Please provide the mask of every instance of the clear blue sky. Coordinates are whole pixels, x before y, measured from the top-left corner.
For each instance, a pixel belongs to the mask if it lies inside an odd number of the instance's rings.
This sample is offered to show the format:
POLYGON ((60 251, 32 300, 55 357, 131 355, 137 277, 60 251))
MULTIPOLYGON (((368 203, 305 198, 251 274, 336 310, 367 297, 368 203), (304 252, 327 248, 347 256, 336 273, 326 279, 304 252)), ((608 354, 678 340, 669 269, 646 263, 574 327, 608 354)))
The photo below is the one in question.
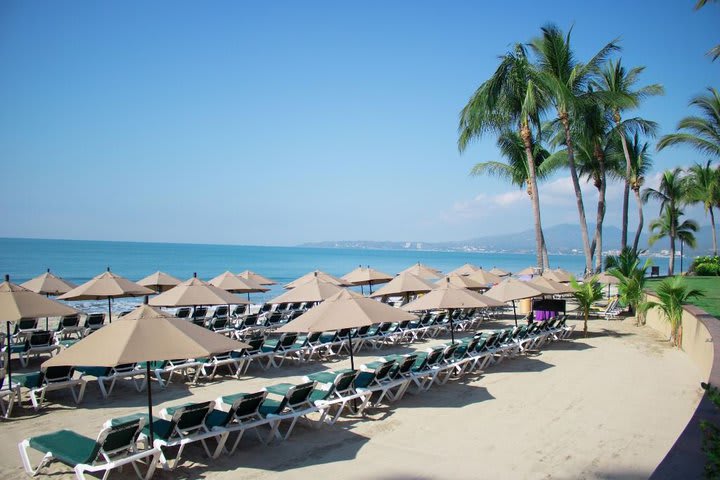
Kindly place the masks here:
MULTIPOLYGON (((521 2, 306 2, 64 1, 42 2, 6 0, 0 4, 0 152, 2 158, 0 236, 283 245, 330 239, 407 240, 455 240, 526 229, 532 222, 526 197, 496 179, 467 177, 473 162, 498 159, 493 138, 486 138, 460 156, 456 146, 458 113, 476 87, 494 71, 498 57, 514 42, 531 40, 545 23, 554 22, 564 29, 574 25, 573 40, 579 60, 586 59, 608 41, 620 36, 626 65, 647 65, 642 83, 663 83, 667 95, 648 101, 638 114, 659 122, 663 133, 671 132, 680 118, 691 113, 687 101, 708 86, 719 86, 720 61, 713 63, 703 54, 720 40, 720 6, 711 4, 696 13, 693 1, 521 2)), ((541 189, 545 225, 576 221, 576 211, 566 198, 567 182, 561 175, 541 189)), ((676 149, 654 154, 657 170, 702 159, 688 150, 676 149)), ((619 206, 616 194, 609 206, 607 223, 618 224, 619 206)), ((589 218, 595 218, 592 196, 586 206, 589 218)))

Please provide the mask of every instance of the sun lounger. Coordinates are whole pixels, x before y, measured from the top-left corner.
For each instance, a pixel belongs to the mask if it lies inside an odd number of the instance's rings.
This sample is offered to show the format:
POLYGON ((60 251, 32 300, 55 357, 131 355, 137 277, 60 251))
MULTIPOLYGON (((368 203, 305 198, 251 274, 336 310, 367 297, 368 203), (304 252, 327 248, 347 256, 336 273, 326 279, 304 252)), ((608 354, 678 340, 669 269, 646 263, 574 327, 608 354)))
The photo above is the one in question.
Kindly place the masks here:
POLYGON ((21 384, 28 389, 31 402, 36 411, 42 407, 47 393, 53 391, 65 389, 69 389, 76 404, 79 404, 83 398, 86 385, 86 381, 81 378, 73 378, 74 374, 74 367, 64 366, 57 366, 53 367, 49 367, 44 371, 28 374, 21 374, 21 384), (77 386, 78 392, 74 391, 77 386))
POLYGON ((267 393, 282 396, 280 401, 266 398, 259 410, 261 414, 266 416, 275 421, 270 436, 282 440, 286 440, 292 432, 298 420, 302 418, 314 425, 319 425, 319 422, 312 422, 307 416, 320 410, 312 401, 310 397, 316 382, 307 382, 296 385, 285 383, 274 385, 266 388, 267 393), (284 421, 290 422, 283 434, 281 427, 284 421))
POLYGON ((357 413, 361 413, 372 396, 372 391, 364 389, 358 389, 355 385, 355 380, 360 372, 356 370, 346 370, 337 372, 320 372, 306 376, 304 380, 317 382, 316 387, 311 395, 311 399, 322 413, 319 421, 333 425, 347 408, 351 409, 357 413), (331 414, 334 409, 335 413, 331 414))
POLYGON ((394 360, 387 361, 373 362, 360 367, 360 372, 355 381, 356 388, 367 389, 375 394, 370 398, 369 403, 374 406, 379 405, 386 397, 390 403, 397 400, 403 396, 410 381, 409 377, 397 376, 398 363, 394 360))
MULTIPOLYGON (((207 446, 206 439, 215 438, 220 442, 225 440, 220 437, 227 435, 227 431, 223 429, 211 429, 205 422, 215 404, 214 400, 200 403, 189 404, 165 410, 160 414, 169 414, 169 419, 159 418, 151 418, 154 436, 153 447, 158 448, 160 452, 159 460, 164 470, 173 470, 179 464, 185 447, 191 443, 200 442, 209 458, 213 455, 207 446), (177 451, 171 457, 168 450, 178 447, 177 451)), ((149 425, 144 427, 143 433, 149 437, 149 425)))
POLYGON ((300 347, 296 346, 297 333, 283 333, 277 340, 266 340, 257 354, 250 356, 254 359, 259 361, 263 369, 267 369, 271 366, 280 367, 285 359, 298 352, 300 347), (262 362, 266 359, 266 363, 262 362))
POLYGON ((151 368, 153 371, 156 379, 162 388, 164 388, 171 383, 173 378, 176 373, 180 375, 186 380, 195 379, 195 370, 201 367, 201 362, 196 361, 189 359, 174 359, 158 362, 151 362, 151 368), (167 379, 163 379, 163 375, 167 374, 167 379))
POLYGON ((84 335, 89 334, 103 327, 104 325, 105 315, 102 313, 90 313, 86 318, 83 326, 84 328, 84 335))
POLYGON ((188 319, 190 318, 192 311, 191 307, 181 307, 176 310, 175 315, 177 318, 188 319))
POLYGON ((27 336, 24 343, 11 345, 11 353, 18 354, 21 363, 23 367, 27 367, 31 356, 38 357, 42 354, 49 353, 52 357, 52 354, 57 352, 62 348, 55 341, 53 333, 48 331, 34 331, 27 336))
POLYGON ((275 420, 267 416, 260 413, 260 408, 267 395, 267 391, 263 391, 252 393, 245 393, 221 397, 216 400, 216 405, 229 405, 227 413, 231 417, 224 427, 228 433, 223 442, 219 443, 214 454, 215 458, 222 451, 232 454, 237 448, 245 432, 252 429, 256 434, 258 438, 261 442, 266 443, 271 438, 269 434, 264 436, 260 434, 259 428, 265 426, 269 426, 269 433, 273 433, 275 420), (238 433, 233 444, 227 449, 228 442, 233 433, 238 433))
POLYGON ((96 377, 99 388, 103 397, 108 399, 118 379, 130 379, 137 392, 142 391, 146 385, 146 370, 142 368, 136 363, 131 363, 109 367, 77 367, 76 370, 82 374, 81 379, 88 375, 96 377))
POLYGON ((4 369, 0 378, 0 409, 4 418, 8 418, 11 416, 14 405, 17 400, 18 404, 21 400, 21 395, 20 384, 13 382, 12 386, 8 385, 5 380, 4 369))
POLYGON ((226 352, 213 355, 209 358, 200 358, 195 360, 201 364, 196 368, 195 375, 192 382, 196 384, 199 378, 204 378, 212 380, 215 376, 219 368, 226 367, 229 371, 231 375, 237 378, 246 360, 241 357, 232 355, 235 352, 226 352))
POLYGON ((53 461, 59 461, 73 468, 77 479, 81 480, 85 479, 85 473, 105 472, 103 480, 107 479, 111 470, 127 464, 132 465, 138 477, 148 479, 152 477, 160 454, 158 449, 139 450, 137 445, 144 423, 144 418, 137 419, 115 425, 106 425, 95 440, 68 430, 61 430, 53 433, 32 437, 22 441, 18 446, 24 468, 29 475, 35 476, 47 465, 53 461), (39 452, 44 455, 37 467, 33 467, 28 453, 31 449, 39 452), (147 473, 143 475, 139 466, 144 462, 147 466, 147 473))
POLYGON ((84 333, 84 328, 80 326, 79 314, 74 315, 71 315, 62 317, 55 333, 55 338, 58 340, 66 340, 72 338, 81 339, 84 333))
POLYGON ((16 341, 21 342, 28 336, 32 333, 39 330, 38 325, 38 318, 23 318, 15 323, 15 327, 13 331, 13 335, 16 341))

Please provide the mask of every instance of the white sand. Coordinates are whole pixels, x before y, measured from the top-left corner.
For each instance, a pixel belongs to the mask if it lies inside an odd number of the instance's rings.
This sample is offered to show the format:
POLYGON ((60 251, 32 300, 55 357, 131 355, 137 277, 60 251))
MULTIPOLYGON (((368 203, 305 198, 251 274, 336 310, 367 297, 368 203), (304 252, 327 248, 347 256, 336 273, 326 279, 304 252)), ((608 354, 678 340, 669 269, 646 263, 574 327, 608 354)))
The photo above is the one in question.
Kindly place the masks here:
MULTIPOLYGON (((589 339, 576 332, 574 340, 549 345, 538 355, 510 360, 489 368, 485 375, 433 387, 428 393, 408 394, 391 408, 376 409, 366 418, 348 418, 316 431, 301 424, 287 441, 263 446, 249 433, 235 454, 210 461, 202 455, 200 448, 190 447, 186 455, 189 460, 174 472, 157 471, 155 478, 214 478, 219 479, 302 478, 411 479, 476 478, 567 479, 588 478, 647 478, 660 462, 686 424, 700 399, 700 373, 683 353, 672 348, 652 330, 619 322, 593 321, 589 339)), ((23 408, 0 427, 0 478, 16 478, 24 476, 15 444, 24 438, 66 427, 93 437, 106 419, 142 410, 146 397, 126 386, 118 387, 109 401, 101 401, 97 386, 90 382, 82 408, 75 409, 67 396, 36 414, 23 408)), ((157 408, 188 401, 188 395, 197 400, 214 399, 220 394, 253 391, 262 386, 299 379, 301 375, 324 369, 318 362, 266 371, 251 366, 252 378, 217 382, 196 387, 173 385, 155 395, 157 408)), ((358 365, 384 354, 409 350, 402 348, 364 351, 355 359, 358 365)), ((49 470, 55 478, 72 478, 70 469, 58 463, 49 470)), ((327 369, 349 368, 348 360, 324 364, 327 369)), ((129 468, 110 478, 134 478, 129 468)), ((411 345, 410 349, 426 349, 431 343, 411 345)))

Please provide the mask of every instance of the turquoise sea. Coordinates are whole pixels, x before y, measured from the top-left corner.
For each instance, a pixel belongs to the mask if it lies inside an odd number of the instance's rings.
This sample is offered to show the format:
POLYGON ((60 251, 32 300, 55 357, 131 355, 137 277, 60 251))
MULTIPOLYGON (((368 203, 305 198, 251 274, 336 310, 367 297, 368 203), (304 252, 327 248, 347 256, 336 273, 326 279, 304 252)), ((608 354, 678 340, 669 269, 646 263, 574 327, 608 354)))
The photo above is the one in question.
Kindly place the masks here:
MULTIPOLYGON (((362 264, 393 275, 416 262, 423 262, 446 273, 468 262, 489 269, 495 266, 511 271, 517 271, 535 263, 535 256, 529 254, 442 252, 436 251, 348 249, 159 243, 0 238, 0 273, 9 274, 13 283, 21 283, 50 269, 53 273, 78 284, 86 281, 110 267, 112 271, 132 280, 138 280, 157 270, 163 271, 183 280, 192 276, 195 271, 200 279, 208 280, 228 270, 236 273, 249 269, 279 282, 269 293, 252 295, 251 299, 257 303, 271 298, 282 292, 282 285, 312 270, 319 269, 340 277, 362 264)), ((562 267, 576 274, 582 273, 584 263, 582 255, 550 255, 552 267, 562 267)), ((90 310, 102 308, 103 302, 77 302, 78 307, 90 310)), ((139 299, 120 299, 115 301, 116 308, 126 308, 137 303, 139 299)))

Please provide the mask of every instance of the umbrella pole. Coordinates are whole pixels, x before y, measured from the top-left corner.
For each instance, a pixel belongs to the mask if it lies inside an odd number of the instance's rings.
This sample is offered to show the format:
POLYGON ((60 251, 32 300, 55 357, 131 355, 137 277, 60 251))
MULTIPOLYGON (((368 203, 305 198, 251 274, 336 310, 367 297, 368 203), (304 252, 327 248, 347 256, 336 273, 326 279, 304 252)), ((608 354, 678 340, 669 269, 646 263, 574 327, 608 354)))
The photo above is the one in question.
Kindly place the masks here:
POLYGON ((451 332, 451 340, 453 345, 455 344, 454 335, 454 328, 453 317, 454 309, 450 308, 452 309, 448 309, 448 313, 449 317, 451 332))
POLYGON ((518 326, 517 319, 516 307, 515 300, 512 300, 513 308, 514 318, 516 328, 518 326))
MULTIPOLYGON (((47 317, 45 317, 45 326, 46 326, 45 330, 48 331, 49 331, 49 318, 47 317)), ((49 298, 49 294, 50 293, 46 294, 46 297, 49 298)))
POLYGON ((610 284, 608 284, 607 293, 607 297, 609 300, 610 296, 610 284))
POLYGON ((353 370, 355 370, 354 365, 353 349, 352 344, 352 336, 350 328, 348 331, 349 351, 350 352, 351 368, 353 370))
POLYGON ((372 293, 372 281, 370 281, 369 286, 369 295, 372 295, 373 291, 372 293))
POLYGON ((149 440, 148 449, 153 448, 154 438, 153 422, 152 409, 152 401, 150 369, 150 361, 146 361, 146 379, 147 387, 148 409, 148 414, 149 440))
POLYGON ((7 340, 6 338, 7 348, 7 365, 8 387, 12 391, 12 381, 11 356, 11 340, 10 327, 10 323, 8 320, 6 323, 7 340))
POLYGON ((360 286, 361 286, 361 294, 365 295, 364 294, 364 291, 362 283, 360 286))
POLYGON ((112 298, 108 297, 108 317, 109 323, 112 323, 111 308, 111 299, 112 298))

